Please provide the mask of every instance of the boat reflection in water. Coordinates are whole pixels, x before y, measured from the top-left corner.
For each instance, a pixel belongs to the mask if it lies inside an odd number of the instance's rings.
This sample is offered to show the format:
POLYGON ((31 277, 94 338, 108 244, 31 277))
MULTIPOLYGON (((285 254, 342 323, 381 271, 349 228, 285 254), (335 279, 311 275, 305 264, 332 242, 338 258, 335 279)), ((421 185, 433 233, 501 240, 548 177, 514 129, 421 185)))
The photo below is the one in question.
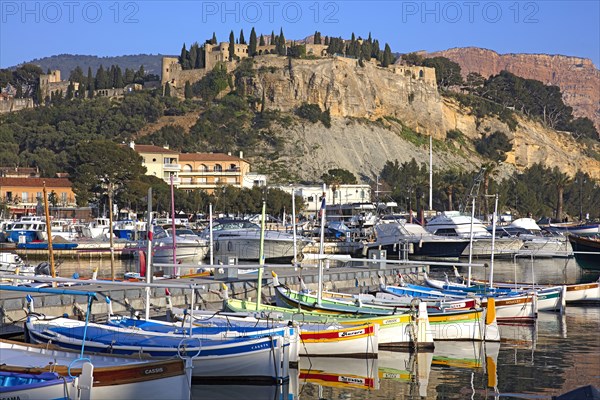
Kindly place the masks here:
POLYGON ((319 398, 333 398, 332 396, 326 395, 325 397, 321 396, 323 387, 330 388, 373 390, 379 389, 378 366, 378 359, 364 359, 329 357, 301 357, 299 364, 299 381, 302 386, 300 390, 300 394, 303 399, 307 395, 310 399, 315 390, 318 392, 319 398))
POLYGON ((446 342, 437 342, 433 355, 429 392, 430 396, 445 398, 472 398, 476 396, 492 394, 497 393, 498 380, 497 376, 498 356, 501 344, 497 342, 483 342, 450 341, 446 342), (458 380, 463 382, 463 385, 455 385, 458 380), (470 381, 470 385, 464 385, 465 381, 470 381))
POLYGON ((282 385, 250 385, 228 384, 210 385, 212 384, 192 385, 191 395, 191 399, 231 400, 253 399, 276 400, 298 400, 298 392, 294 390, 290 379, 290 383, 286 383, 282 385))
POLYGON ((427 397, 427 391, 433 355, 433 352, 422 352, 414 353, 402 352, 380 351, 378 362, 379 366, 378 371, 378 375, 382 385, 387 381, 393 381, 401 384, 396 385, 398 393, 407 398, 412 398, 427 397))

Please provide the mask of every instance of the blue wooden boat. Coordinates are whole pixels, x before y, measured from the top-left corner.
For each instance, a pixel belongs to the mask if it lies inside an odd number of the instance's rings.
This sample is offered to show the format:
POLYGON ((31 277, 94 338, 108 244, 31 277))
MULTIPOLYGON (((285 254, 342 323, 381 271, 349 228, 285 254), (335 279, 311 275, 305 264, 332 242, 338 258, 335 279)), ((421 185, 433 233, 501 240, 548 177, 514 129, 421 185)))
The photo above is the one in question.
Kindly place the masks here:
POLYGON ((284 338, 276 335, 256 338, 241 338, 214 340, 180 334, 173 334, 142 331, 136 328, 120 327, 90 323, 62 318, 45 318, 31 314, 26 324, 29 339, 35 343, 52 343, 68 349, 79 349, 84 344, 87 351, 116 354, 142 354, 154 357, 171 358, 180 356, 193 358, 193 379, 201 380, 249 381, 267 383, 279 383, 289 379, 289 345, 284 346, 284 338))
POLYGON ((17 372, 0 371, 0 399, 34 399, 41 398, 61 400, 68 400, 77 398, 76 391, 72 386, 74 378, 66 376, 62 378, 59 374, 52 372, 46 372, 38 374, 21 373, 17 372))
MULTIPOLYGON (((48 250, 48 242, 46 241, 42 242, 38 241, 33 241, 29 242, 16 244, 18 249, 41 250, 48 250)), ((75 249, 78 245, 78 243, 53 243, 51 247, 55 250, 70 250, 75 249)))

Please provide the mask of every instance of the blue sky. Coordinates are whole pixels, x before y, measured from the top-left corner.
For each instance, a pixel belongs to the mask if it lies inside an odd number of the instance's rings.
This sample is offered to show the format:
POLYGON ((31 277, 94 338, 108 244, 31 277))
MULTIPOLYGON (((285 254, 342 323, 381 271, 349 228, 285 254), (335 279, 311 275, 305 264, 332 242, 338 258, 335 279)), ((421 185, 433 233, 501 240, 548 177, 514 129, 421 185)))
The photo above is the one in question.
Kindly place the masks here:
POLYGON ((407 52, 419 50, 435 51, 455 47, 475 46, 491 49, 501 53, 537 53, 560 54, 591 58, 596 67, 600 66, 600 1, 382 1, 270 1, 120 1, 112 0, 16 1, 0 0, 0 67, 6 67, 34 59, 63 53, 108 56, 146 53, 151 54, 179 54, 182 44, 201 43, 215 32, 219 41, 226 41, 232 28, 237 36, 242 27, 247 40, 252 26, 260 33, 278 32, 282 28, 287 39, 300 39, 318 30, 324 35, 350 37, 352 32, 365 38, 369 32, 383 44, 387 41, 395 52, 407 52))

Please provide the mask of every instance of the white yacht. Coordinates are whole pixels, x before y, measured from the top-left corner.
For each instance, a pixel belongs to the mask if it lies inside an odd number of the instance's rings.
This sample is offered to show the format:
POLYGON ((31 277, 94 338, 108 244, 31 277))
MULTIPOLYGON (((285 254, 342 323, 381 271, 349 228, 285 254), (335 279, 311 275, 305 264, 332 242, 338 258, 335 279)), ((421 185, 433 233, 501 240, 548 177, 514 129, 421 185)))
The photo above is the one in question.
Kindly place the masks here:
MULTIPOLYGON (((472 253, 474 257, 481 257, 486 258, 491 256, 492 252, 492 235, 481 221, 475 218, 471 225, 471 216, 462 215, 457 211, 447 211, 437 215, 428 222, 425 226, 426 230, 436 235, 464 238, 469 239, 472 225, 474 239, 472 253)), ((518 253, 523 244, 523 240, 517 237, 509 237, 505 238, 496 238, 494 242, 494 257, 504 257, 511 258, 518 253)), ((461 255, 468 256, 470 246, 467 246, 461 255)))
MULTIPOLYGON (((246 220, 221 220, 213 225, 214 256, 233 256, 241 260, 258 261, 260 247, 261 229, 258 225, 246 220)), ((293 235, 289 233, 271 230, 265 230, 264 235, 264 255, 265 261, 276 262, 290 262, 294 257, 294 245, 293 235)), ((296 241, 297 256, 301 255, 302 249, 311 241, 303 236, 297 236, 296 241)), ((209 239, 209 229, 207 228, 201 233, 201 237, 209 239)))

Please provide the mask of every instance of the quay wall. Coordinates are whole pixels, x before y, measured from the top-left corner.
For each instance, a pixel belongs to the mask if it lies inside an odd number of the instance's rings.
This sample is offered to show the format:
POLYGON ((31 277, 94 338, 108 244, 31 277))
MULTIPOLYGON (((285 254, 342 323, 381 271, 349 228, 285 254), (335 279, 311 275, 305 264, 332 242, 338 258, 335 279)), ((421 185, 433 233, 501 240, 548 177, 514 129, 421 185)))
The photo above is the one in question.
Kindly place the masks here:
MULTIPOLYGON (((416 276, 421 272, 429 269, 421 265, 396 265, 383 268, 376 262, 365 261, 363 267, 335 267, 324 271, 323 275, 324 289, 357 293, 378 289, 380 275, 390 284, 397 281, 399 273, 416 276)), ((187 284, 195 284, 202 287, 195 290, 195 302, 196 308, 211 310, 221 310, 222 299, 221 283, 226 283, 230 297, 244 299, 256 299, 257 287, 257 279, 231 280, 201 279, 178 279, 170 282, 178 285, 187 284)), ((73 290, 87 290, 110 296, 114 314, 133 315, 137 310, 143 317, 145 310, 145 288, 125 288, 112 285, 108 280, 106 284, 85 286, 74 286, 73 290)), ((87 306, 86 296, 59 295, 36 293, 30 293, 33 298, 35 312, 53 316, 59 316, 65 314, 83 319, 87 306)), ((318 276, 317 269, 313 268, 295 271, 290 267, 266 268, 263 281, 262 302, 269 302, 274 298, 275 292, 270 279, 272 269, 278 273, 280 283, 294 289, 299 289, 298 276, 301 275, 307 287, 317 289, 318 276)), ((0 324, 10 324, 23 321, 26 315, 25 311, 27 307, 26 292, 0 291, 0 324)), ((150 288, 151 316, 165 315, 167 306, 164 288, 150 288)), ((185 308, 191 304, 191 289, 172 288, 170 292, 173 306, 185 308)), ((90 319, 101 321, 106 319, 108 307, 103 298, 93 302, 90 319)), ((154 281, 158 283, 168 283, 164 281, 154 281)))

